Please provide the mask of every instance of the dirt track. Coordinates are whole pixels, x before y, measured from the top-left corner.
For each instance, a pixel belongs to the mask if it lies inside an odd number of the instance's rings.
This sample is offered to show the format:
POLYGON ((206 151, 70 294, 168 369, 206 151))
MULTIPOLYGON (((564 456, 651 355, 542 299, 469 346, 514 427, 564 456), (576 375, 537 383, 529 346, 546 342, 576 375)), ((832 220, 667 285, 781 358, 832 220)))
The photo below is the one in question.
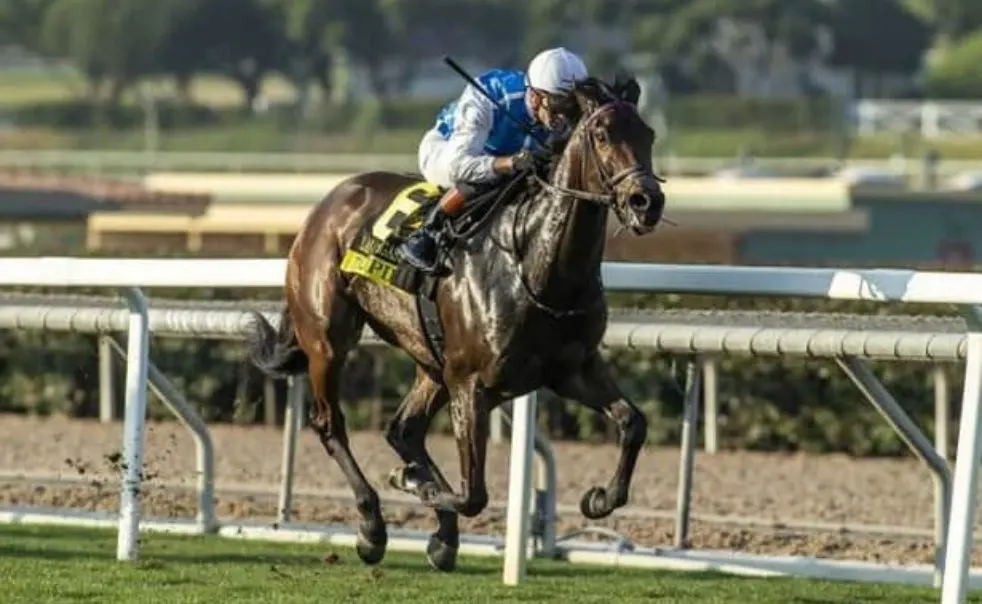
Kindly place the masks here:
MULTIPOLYGON (((693 514, 763 517, 777 521, 819 521, 832 523, 889 525, 930 530, 933 525, 933 485, 927 470, 913 460, 853 460, 843 456, 783 455, 727 452, 696 457, 693 514)), ((0 482, 0 505, 68 506, 91 510, 116 508, 116 489, 104 486, 116 476, 107 457, 120 450, 121 426, 78 421, 0 416, 0 470, 6 473, 49 474, 90 481, 82 486, 70 486, 14 481, 0 482)), ((800 554, 879 561, 932 562, 933 544, 929 538, 871 537, 848 532, 796 533, 775 528, 745 528, 695 521, 692 528, 692 546, 766 553, 800 554)), ((194 484, 194 443, 181 426, 169 423, 148 425, 145 471, 149 478, 145 498, 149 515, 193 516, 195 508, 194 492, 152 487, 164 483, 194 484)), ((281 432, 265 428, 213 426, 218 489, 235 486, 266 487, 274 494, 279 475, 281 432)), ((588 486, 605 484, 616 462, 617 447, 556 443, 559 505, 576 506, 582 493, 588 486)), ((674 510, 678 449, 645 449, 639 461, 630 507, 634 510, 670 512, 674 510)), ((348 492, 343 477, 309 430, 303 431, 297 453, 295 489, 348 492)), ((384 500, 393 493, 381 487, 388 472, 399 462, 378 434, 353 434, 353 451, 384 500)), ((672 545, 672 524, 668 519, 636 517, 616 513, 604 523, 641 545, 672 545)), ((302 496, 294 499, 294 519, 351 523, 354 509, 351 502, 327 497, 302 496)), ((275 518, 276 496, 220 494, 216 506, 221 517, 275 518)), ((492 503, 502 502, 506 494, 508 445, 489 448, 488 473, 492 503)), ((430 511, 416 506, 389 504, 384 509, 391 524, 427 530, 435 525, 430 511)), ((458 483, 457 460, 452 440, 431 436, 428 449, 454 485, 458 483)), ((465 531, 501 534, 504 526, 502 509, 489 509, 475 519, 461 521, 465 531)), ((560 533, 587 525, 579 513, 561 513, 560 533)), ((982 546, 975 551, 975 563, 982 563, 982 546)))

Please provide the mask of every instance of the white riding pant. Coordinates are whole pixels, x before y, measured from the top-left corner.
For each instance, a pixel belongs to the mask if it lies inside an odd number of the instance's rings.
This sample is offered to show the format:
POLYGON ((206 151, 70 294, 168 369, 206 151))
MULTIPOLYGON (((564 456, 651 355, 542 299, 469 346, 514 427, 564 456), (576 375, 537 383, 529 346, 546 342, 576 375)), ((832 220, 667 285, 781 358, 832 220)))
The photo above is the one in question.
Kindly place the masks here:
POLYGON ((449 167, 452 158, 451 147, 448 140, 444 139, 435 129, 430 129, 424 134, 418 149, 418 165, 420 172, 428 182, 450 189, 454 184, 450 178, 449 167))

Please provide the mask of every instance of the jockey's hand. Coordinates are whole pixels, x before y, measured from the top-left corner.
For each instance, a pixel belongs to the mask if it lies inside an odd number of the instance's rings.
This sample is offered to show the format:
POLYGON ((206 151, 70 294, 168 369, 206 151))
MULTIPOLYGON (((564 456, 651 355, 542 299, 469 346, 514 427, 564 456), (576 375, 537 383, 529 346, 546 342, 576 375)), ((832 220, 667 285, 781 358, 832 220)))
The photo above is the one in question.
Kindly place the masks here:
POLYGON ((511 162, 512 172, 527 171, 534 168, 535 158, 532 152, 527 149, 523 149, 523 150, 514 155, 511 156, 511 162))
POLYGON ((551 148, 539 148, 530 150, 535 166, 539 168, 546 166, 552 161, 554 154, 551 148))

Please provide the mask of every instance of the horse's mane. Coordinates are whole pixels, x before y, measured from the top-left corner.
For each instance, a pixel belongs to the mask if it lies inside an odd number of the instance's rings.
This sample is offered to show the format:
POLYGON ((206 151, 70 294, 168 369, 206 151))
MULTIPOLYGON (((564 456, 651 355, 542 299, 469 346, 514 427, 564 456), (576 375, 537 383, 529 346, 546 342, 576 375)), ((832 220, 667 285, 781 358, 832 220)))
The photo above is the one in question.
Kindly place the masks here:
POLYGON ((568 120, 574 128, 585 113, 585 102, 599 105, 616 99, 616 95, 610 86, 598 77, 591 76, 583 80, 575 83, 570 93, 565 95, 555 95, 550 100, 550 107, 568 120))
POLYGON ((612 86, 598 77, 591 76, 583 80, 575 83, 573 87, 573 92, 574 96, 581 95, 586 98, 594 101, 599 104, 615 101, 619 97, 612 86))

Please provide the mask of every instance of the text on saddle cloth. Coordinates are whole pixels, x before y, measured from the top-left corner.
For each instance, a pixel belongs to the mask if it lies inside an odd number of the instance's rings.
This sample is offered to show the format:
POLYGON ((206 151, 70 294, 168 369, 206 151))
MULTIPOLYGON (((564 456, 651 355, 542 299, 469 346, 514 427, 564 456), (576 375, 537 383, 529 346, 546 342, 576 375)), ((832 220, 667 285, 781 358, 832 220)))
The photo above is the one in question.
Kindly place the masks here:
POLYGON ((340 267, 341 272, 360 276, 380 284, 394 287, 413 294, 419 285, 415 269, 403 262, 398 247, 400 241, 420 227, 422 223, 421 208, 438 200, 443 191, 436 185, 426 182, 417 182, 400 191, 369 228, 362 229, 343 257, 340 267))

